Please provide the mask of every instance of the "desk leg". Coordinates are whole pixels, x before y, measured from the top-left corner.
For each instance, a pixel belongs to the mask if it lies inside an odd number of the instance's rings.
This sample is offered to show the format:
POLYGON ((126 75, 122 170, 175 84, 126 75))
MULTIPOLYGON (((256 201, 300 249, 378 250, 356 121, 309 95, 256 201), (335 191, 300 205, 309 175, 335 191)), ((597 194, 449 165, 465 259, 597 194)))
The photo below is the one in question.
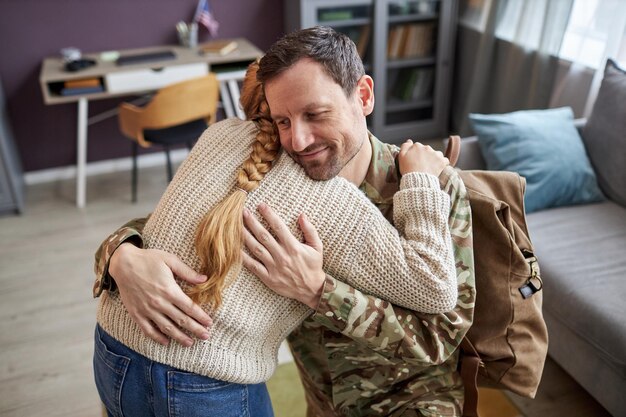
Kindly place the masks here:
POLYGON ((77 167, 76 190, 76 205, 80 208, 84 208, 86 203, 86 164, 87 142, 88 102, 86 98, 80 98, 78 102, 78 116, 77 139, 77 167))

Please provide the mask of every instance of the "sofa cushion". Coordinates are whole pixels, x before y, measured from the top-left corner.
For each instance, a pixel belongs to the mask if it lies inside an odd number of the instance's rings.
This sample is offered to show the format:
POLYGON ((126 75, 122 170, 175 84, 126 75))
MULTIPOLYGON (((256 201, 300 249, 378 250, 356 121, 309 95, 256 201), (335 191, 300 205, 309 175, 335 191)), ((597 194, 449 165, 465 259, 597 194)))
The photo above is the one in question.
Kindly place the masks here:
POLYGON ((521 111, 505 114, 469 114, 474 129, 478 136, 478 141, 489 170, 504 170, 517 172, 526 178, 527 188, 525 199, 526 212, 530 213, 545 208, 593 202, 602 200, 603 196, 597 184, 596 178, 575 125, 571 108, 521 111))
POLYGON ((599 184, 604 193, 611 199, 626 207, 626 71, 619 68, 615 62, 609 60, 606 66, 602 83, 591 114, 583 133, 583 138, 589 157, 597 175, 599 184))
POLYGON ((540 267, 544 284, 543 289, 544 295, 543 308, 553 316, 561 318, 563 323, 583 341, 590 346, 605 363, 626 379, 626 317, 625 313, 626 287, 626 257, 623 252, 626 247, 626 208, 609 201, 601 203, 544 210, 527 216, 528 226, 540 267))

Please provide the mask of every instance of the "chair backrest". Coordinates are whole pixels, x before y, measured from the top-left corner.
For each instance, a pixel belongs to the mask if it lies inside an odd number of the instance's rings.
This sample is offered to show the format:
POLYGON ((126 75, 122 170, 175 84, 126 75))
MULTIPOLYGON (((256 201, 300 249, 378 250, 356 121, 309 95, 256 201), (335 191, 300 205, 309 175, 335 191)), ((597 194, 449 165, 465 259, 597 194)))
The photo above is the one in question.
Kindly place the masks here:
POLYGON ((157 92, 150 102, 145 107, 140 108, 128 103, 122 103, 119 108, 119 121, 122 132, 127 136, 138 141, 143 147, 148 145, 143 138, 143 129, 163 129, 200 119, 205 119, 209 125, 215 121, 219 97, 219 83, 214 73, 210 73, 205 76, 184 81, 165 87, 157 92))

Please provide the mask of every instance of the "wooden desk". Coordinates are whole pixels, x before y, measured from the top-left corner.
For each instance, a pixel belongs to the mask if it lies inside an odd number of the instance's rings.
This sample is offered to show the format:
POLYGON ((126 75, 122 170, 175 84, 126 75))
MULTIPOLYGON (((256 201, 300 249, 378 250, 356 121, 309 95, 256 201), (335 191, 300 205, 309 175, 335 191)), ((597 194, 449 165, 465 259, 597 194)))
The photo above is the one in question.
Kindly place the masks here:
POLYGON ((237 81, 242 79, 245 73, 245 68, 249 63, 262 56, 263 52, 244 38, 236 38, 238 48, 226 55, 202 54, 197 50, 174 45, 166 45, 147 48, 124 50, 118 51, 121 57, 163 51, 172 51, 175 55, 174 59, 119 66, 113 61, 105 61, 101 59, 100 53, 84 54, 84 58, 96 60, 96 65, 76 72, 65 71, 63 61, 59 56, 43 59, 40 75, 40 83, 45 104, 51 105, 76 102, 78 106, 77 141, 77 172, 76 203, 78 207, 84 207, 86 202, 86 185, 85 176, 87 145, 87 129, 90 122, 88 115, 88 101, 146 93, 157 90, 167 85, 187 79, 201 76, 211 71, 216 73, 220 83, 221 97, 227 117, 243 116, 238 106, 239 92, 237 81), (61 91, 66 81, 82 80, 98 79, 104 91, 91 93, 62 96, 61 91))

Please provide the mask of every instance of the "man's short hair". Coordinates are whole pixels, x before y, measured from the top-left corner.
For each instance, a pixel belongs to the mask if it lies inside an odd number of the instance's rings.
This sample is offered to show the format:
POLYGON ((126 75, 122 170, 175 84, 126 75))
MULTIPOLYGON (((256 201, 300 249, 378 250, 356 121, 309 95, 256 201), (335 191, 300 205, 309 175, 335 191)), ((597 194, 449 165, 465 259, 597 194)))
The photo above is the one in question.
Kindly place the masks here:
POLYGON ((340 33, 329 27, 320 26, 299 30, 286 35, 273 44, 260 61, 257 76, 258 80, 264 85, 303 58, 309 58, 322 65, 325 71, 344 91, 346 96, 350 96, 355 90, 358 80, 365 74, 362 61, 357 51, 356 45, 347 35, 340 33))

